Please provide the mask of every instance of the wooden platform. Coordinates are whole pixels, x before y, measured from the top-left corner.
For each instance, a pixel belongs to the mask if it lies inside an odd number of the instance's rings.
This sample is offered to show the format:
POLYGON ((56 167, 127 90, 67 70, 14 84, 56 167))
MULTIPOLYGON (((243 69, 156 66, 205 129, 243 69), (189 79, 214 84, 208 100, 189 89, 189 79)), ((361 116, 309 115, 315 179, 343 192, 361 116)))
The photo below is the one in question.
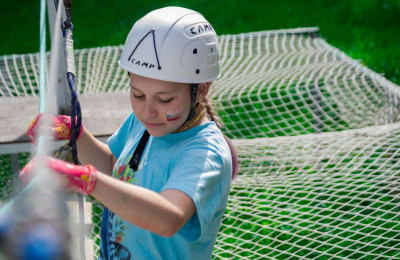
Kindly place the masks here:
MULTIPOLYGON (((124 120, 132 111, 128 92, 121 92, 117 93, 83 94, 79 95, 82 111, 83 125, 98 138, 104 138, 109 136, 115 132, 124 120)), ((1 109, 0 116, 0 153, 15 152, 13 147, 30 145, 26 133, 26 131, 33 118, 39 113, 39 97, 19 97, 17 98, 0 98, 0 105, 1 109)), ((20 148, 17 152, 26 149, 20 148)))

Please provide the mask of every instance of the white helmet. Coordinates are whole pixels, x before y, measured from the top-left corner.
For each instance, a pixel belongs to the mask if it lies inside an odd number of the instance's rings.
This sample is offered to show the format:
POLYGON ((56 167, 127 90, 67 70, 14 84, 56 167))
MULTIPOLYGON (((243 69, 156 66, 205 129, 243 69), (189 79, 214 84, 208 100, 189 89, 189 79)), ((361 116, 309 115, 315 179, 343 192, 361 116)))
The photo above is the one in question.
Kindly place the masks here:
POLYGON ((207 20, 199 13, 189 9, 178 7, 167 7, 152 11, 136 22, 127 37, 124 48, 119 63, 122 68, 132 73, 145 77, 174 82, 189 83, 202 83, 212 81, 218 78, 220 74, 219 61, 219 47, 216 34, 213 28, 207 20))

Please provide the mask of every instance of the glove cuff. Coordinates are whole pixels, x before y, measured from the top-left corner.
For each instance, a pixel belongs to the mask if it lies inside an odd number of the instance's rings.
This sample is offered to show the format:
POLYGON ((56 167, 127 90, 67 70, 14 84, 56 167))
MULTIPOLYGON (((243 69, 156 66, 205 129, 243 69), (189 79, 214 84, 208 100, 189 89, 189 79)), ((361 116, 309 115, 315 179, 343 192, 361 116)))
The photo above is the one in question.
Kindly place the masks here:
MULTIPOLYGON (((85 176, 87 177, 86 182, 87 180, 86 185, 83 186, 81 192, 84 195, 90 195, 94 189, 96 184, 97 178, 97 170, 94 166, 90 165, 86 165, 87 170, 88 168, 88 174, 85 176)), ((84 179, 83 177, 82 175, 82 179, 84 179)))

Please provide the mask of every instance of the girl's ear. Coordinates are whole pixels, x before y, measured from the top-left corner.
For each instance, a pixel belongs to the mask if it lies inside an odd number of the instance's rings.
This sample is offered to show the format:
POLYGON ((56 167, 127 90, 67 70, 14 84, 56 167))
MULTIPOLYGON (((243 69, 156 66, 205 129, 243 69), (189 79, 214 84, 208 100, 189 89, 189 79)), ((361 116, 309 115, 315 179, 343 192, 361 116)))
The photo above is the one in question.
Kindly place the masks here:
POLYGON ((200 83, 198 86, 196 101, 197 102, 202 102, 204 100, 208 93, 211 82, 207 82, 205 83, 200 83))

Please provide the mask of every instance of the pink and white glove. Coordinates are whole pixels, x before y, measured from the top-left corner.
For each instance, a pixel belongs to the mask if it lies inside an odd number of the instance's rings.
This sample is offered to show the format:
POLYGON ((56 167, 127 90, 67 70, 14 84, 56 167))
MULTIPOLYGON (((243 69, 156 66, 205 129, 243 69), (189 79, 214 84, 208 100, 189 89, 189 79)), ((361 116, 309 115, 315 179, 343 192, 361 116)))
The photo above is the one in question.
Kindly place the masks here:
POLYGON ((61 182, 65 190, 71 192, 78 192, 84 195, 89 195, 93 190, 95 186, 97 177, 97 170, 94 166, 90 165, 86 165, 84 166, 71 164, 61 160, 55 158, 44 156, 36 156, 29 162, 24 166, 19 175, 19 177, 24 185, 27 185, 33 178, 33 172, 42 159, 46 166, 53 170, 58 176, 62 178, 61 182))
MULTIPOLYGON (((37 139, 38 129, 43 125, 40 125, 41 121, 45 119, 49 119, 51 126, 51 133, 54 138, 58 140, 69 140, 71 137, 71 117, 63 115, 52 115, 41 113, 35 117, 28 128, 27 135, 31 142, 37 143, 36 137, 37 139)), ((83 126, 81 125, 80 131, 77 137, 78 140, 83 131, 83 126)))

